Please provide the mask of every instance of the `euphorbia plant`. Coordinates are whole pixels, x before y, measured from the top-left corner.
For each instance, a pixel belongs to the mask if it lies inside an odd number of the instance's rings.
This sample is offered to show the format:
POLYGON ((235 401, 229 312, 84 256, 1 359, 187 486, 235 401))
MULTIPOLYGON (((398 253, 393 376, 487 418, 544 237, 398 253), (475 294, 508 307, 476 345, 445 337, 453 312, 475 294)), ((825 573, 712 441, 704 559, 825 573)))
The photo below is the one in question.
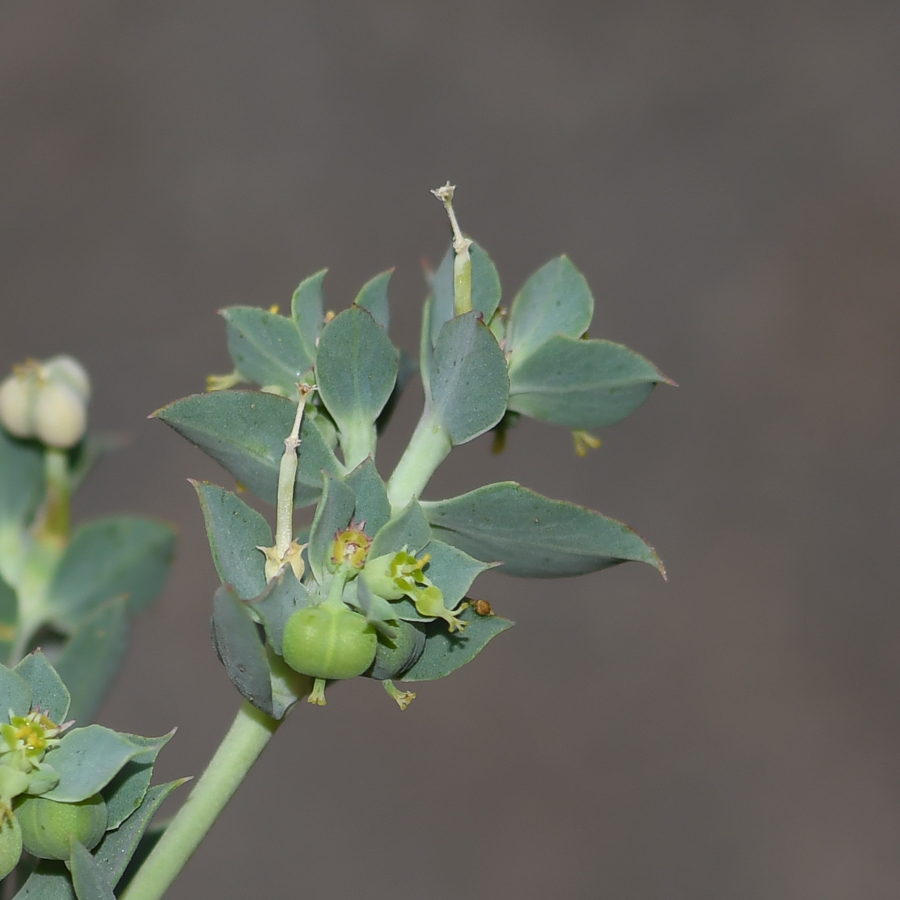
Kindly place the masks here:
MULTIPOLYGON (((551 261, 529 279, 507 309, 502 307, 499 277, 487 253, 460 232, 452 207, 453 188, 448 185, 434 192, 446 206, 453 230, 453 245, 430 279, 430 293, 424 305, 417 366, 426 395, 421 417, 393 473, 377 468, 377 439, 416 366, 389 338, 388 272, 369 281, 349 307, 336 314, 325 309, 322 271, 300 283, 286 316, 274 308, 231 307, 223 311, 234 372, 209 378, 209 391, 174 402, 155 415, 224 466, 243 487, 275 507, 274 527, 235 492, 207 483, 195 483, 221 588, 214 595, 211 629, 214 649, 243 701, 234 723, 200 781, 122 895, 128 900, 151 900, 162 896, 289 711, 302 699, 324 707, 329 684, 357 677, 375 679, 404 710, 415 696, 409 685, 443 677, 472 660, 491 639, 514 624, 494 614, 488 602, 470 597, 476 576, 494 566, 512 575, 546 578, 585 574, 632 559, 664 569, 652 548, 629 527, 572 503, 552 500, 511 481, 482 486, 459 497, 426 500, 422 495, 436 469, 454 447, 493 431, 496 449, 522 414, 572 429, 577 453, 597 444, 590 430, 615 423, 633 412, 665 378, 651 363, 619 344, 587 337, 594 303, 586 282, 565 256, 551 261), (315 507, 308 528, 295 523, 295 509, 315 507)), ((76 877, 73 889, 80 900, 112 896, 117 881, 100 873, 89 889, 76 877)), ((95 837, 86 824, 78 853, 82 863, 95 837)))

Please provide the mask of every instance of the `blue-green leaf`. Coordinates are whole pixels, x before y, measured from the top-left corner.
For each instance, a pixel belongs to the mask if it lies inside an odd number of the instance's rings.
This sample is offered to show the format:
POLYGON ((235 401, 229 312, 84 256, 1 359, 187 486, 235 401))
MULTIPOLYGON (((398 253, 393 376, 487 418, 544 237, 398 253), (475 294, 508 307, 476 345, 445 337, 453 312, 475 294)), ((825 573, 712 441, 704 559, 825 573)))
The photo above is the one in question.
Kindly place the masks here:
MULTIPOLYGON (((255 495, 272 505, 276 503, 279 466, 284 450, 284 440, 291 433, 297 405, 285 398, 265 393, 234 391, 220 391, 187 397, 158 410, 154 415, 196 445, 230 472, 255 495)), ((340 466, 315 424, 303 417, 294 496, 295 506, 302 507, 316 502, 322 491, 322 473, 339 474, 340 466)))
POLYGON ((391 509, 385 485, 379 475, 371 458, 367 458, 352 472, 346 477, 346 482, 355 495, 355 509, 353 517, 357 523, 365 522, 364 532, 371 537, 390 520, 391 509))
POLYGON ((277 653, 281 653, 284 626, 292 614, 298 609, 309 605, 310 599, 305 586, 295 578, 292 570, 288 567, 270 583, 260 595, 249 602, 249 607, 258 617, 265 630, 268 643, 277 653))
POLYGON ((168 734, 158 738, 144 738, 134 735, 129 736, 132 742, 144 745, 145 751, 127 763, 103 790, 103 796, 107 806, 107 830, 116 829, 139 808, 149 788, 154 764, 159 753, 175 733, 174 730, 168 734))
POLYGON ((25 716, 32 709, 32 689, 29 683, 18 673, 4 666, 0 666, 0 721, 5 722, 8 712, 18 716, 25 716))
POLYGON ((298 395, 297 384, 303 375, 313 364, 315 357, 310 355, 296 327, 291 319, 263 309, 243 306, 225 308, 220 312, 227 324, 228 349, 236 368, 246 380, 264 387, 275 385, 295 400, 298 395))
POLYGON ((326 477, 325 488, 322 499, 317 508, 311 528, 307 553, 311 569, 317 581, 322 585, 326 574, 326 565, 332 554, 332 549, 336 533, 347 528, 354 513, 356 500, 352 489, 343 481, 336 478, 326 477))
POLYGON ((175 532, 169 525, 151 519, 128 516, 104 518, 77 529, 56 570, 47 595, 47 604, 55 620, 70 628, 75 628, 83 617, 105 602, 118 596, 127 596, 130 610, 134 613, 146 606, 161 590, 174 554, 175 532))
POLYGON ((18 527, 28 526, 43 497, 45 489, 43 448, 35 441, 16 439, 0 427, 0 524, 8 524, 18 527))
POLYGON ((146 739, 116 732, 98 725, 84 727, 67 732, 59 746, 48 752, 45 758, 61 778, 56 787, 44 794, 45 798, 65 802, 76 802, 86 799, 104 788, 129 761, 147 752, 146 739))
POLYGON ((406 547, 410 554, 418 554, 431 539, 431 530, 418 501, 413 499, 399 515, 380 529, 375 536, 368 556, 373 559, 379 556, 396 553, 406 547))
POLYGON ((292 317, 308 358, 314 361, 316 356, 316 345, 324 325, 324 301, 322 289, 322 283, 327 270, 321 271, 305 279, 297 288, 292 299, 292 317))
POLYGON ((453 608, 465 596, 476 577, 483 572, 493 567, 491 563, 485 563, 473 558, 466 553, 439 540, 432 539, 424 549, 431 556, 425 571, 426 576, 441 589, 446 607, 453 608))
MULTIPOLYGON (((488 255, 478 244, 473 242, 469 248, 472 267, 472 300, 473 310, 481 313, 485 322, 490 321, 501 300, 501 286, 496 268, 488 255)), ((455 316, 454 297, 454 251, 451 245, 432 279, 433 300, 432 320, 430 326, 431 343, 436 344, 442 325, 455 316)))
POLYGON ((113 889, 106 876, 89 851, 70 835, 70 850, 69 867, 72 874, 73 886, 78 900, 115 900, 113 889))
POLYGON ((416 625, 426 634, 425 647, 418 661, 402 676, 402 680, 411 682, 432 680, 444 677, 472 660, 494 636, 512 627, 514 623, 497 616, 479 616, 470 607, 461 613, 460 618, 468 624, 465 631, 449 633, 445 620, 439 619, 434 622, 416 625))
POLYGON ((213 561, 222 584, 230 584, 243 600, 254 598, 266 589, 265 559, 258 547, 270 547, 274 544, 271 528, 263 516, 232 493, 212 484, 192 481, 202 508, 213 561))
POLYGON ((190 779, 180 779, 165 784, 153 786, 147 790, 138 809, 121 824, 117 830, 108 831, 93 853, 98 866, 105 872, 110 884, 115 885, 123 875, 142 838, 153 816, 167 797, 178 787, 190 779))
POLYGON ((388 285, 393 273, 393 268, 376 276, 366 283, 360 291, 355 301, 355 305, 367 309, 379 325, 387 332, 389 328, 390 316, 388 296, 388 285))
POLYGON ((37 866, 31 873, 22 888, 16 894, 13 900, 77 900, 69 872, 64 862, 45 860, 39 860, 37 866))
POLYGON ((616 423, 634 412, 648 397, 657 383, 670 381, 650 362, 622 345, 603 340, 578 340, 559 334, 552 337, 522 360, 521 364, 510 367, 510 409, 536 418, 578 429, 600 428, 616 423))
POLYGON ((60 723, 65 722, 71 701, 70 694, 58 673, 49 663, 44 655, 39 649, 28 655, 17 664, 14 671, 28 682, 32 690, 32 706, 41 709, 53 722, 60 723))
POLYGON ((16 639, 19 623, 18 597, 14 589, 0 576, 0 665, 8 662, 16 639))
POLYGON ((474 311, 450 320, 443 326, 434 350, 433 366, 427 399, 427 415, 440 424, 452 444, 457 445, 473 439, 493 427, 502 417, 506 410, 509 388, 506 361, 494 337, 474 311))
POLYGON ((99 707, 127 655, 130 617, 127 598, 119 597, 99 606, 94 612, 80 622, 78 627, 70 637, 61 656, 56 662, 55 668, 71 694, 70 717, 81 723, 89 722, 99 707))
POLYGON ((627 525, 572 503, 550 500, 511 481, 486 486, 450 500, 422 503, 422 507, 436 537, 486 562, 503 562, 503 573, 525 577, 558 577, 585 574, 630 560, 648 563, 664 574, 663 565, 653 549, 627 525))
POLYGON ((270 716, 274 715, 271 680, 265 649, 256 626, 245 605, 235 593, 225 585, 215 591, 212 621, 212 634, 215 650, 233 684, 244 698, 270 716))
POLYGON ((593 313, 593 299, 586 281, 565 255, 546 264, 529 278, 513 302, 507 326, 505 347, 512 369, 555 334, 562 334, 572 338, 580 338, 590 325, 593 313))
POLYGON ((386 333, 367 310, 356 305, 340 313, 325 326, 319 341, 316 365, 316 375, 319 394, 341 433, 346 466, 353 469, 374 449, 375 440, 374 423, 393 392, 398 372, 398 354, 386 333))

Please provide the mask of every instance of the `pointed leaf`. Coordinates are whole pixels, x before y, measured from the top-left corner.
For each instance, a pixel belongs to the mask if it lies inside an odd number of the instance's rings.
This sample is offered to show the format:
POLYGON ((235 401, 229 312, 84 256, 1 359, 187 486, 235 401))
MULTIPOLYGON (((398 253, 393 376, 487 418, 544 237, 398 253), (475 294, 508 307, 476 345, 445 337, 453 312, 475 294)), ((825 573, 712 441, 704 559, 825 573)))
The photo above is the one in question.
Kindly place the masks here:
POLYGON ((580 338, 589 327, 593 313, 593 299, 586 281, 565 255, 547 263, 529 278, 512 304, 507 327, 505 349, 510 358, 511 370, 555 334, 562 334, 572 338, 580 338))
POLYGON ((146 750, 127 763, 105 788, 102 793, 107 806, 107 830, 113 830, 117 828, 139 808, 148 790, 152 776, 154 764, 159 753, 175 733, 174 730, 168 734, 158 738, 143 738, 139 736, 130 736, 133 743, 142 744, 146 750))
POLYGON ((101 519, 78 528, 56 570, 47 595, 47 603, 55 619, 69 628, 76 628, 81 619, 103 603, 118 596, 127 596, 130 610, 135 612, 145 607, 161 590, 174 554, 175 534, 169 525, 151 519, 126 516, 101 519))
POLYGON ((127 598, 120 597, 100 606, 90 615, 82 621, 67 643, 61 656, 56 662, 56 670, 66 685, 72 697, 68 715, 80 723, 85 723, 91 720, 109 689, 127 654, 130 617, 127 598))
POLYGON ((487 431, 501 419, 506 409, 509 388, 506 361, 494 337, 474 311, 450 320, 443 326, 434 350, 433 368, 427 402, 428 414, 442 426, 453 446, 464 443, 487 431))
POLYGON ((424 549, 431 556, 425 571, 426 576, 441 589, 445 605, 452 609, 465 596, 476 577, 494 566, 489 563, 480 562, 462 551, 439 540, 432 539, 424 549))
POLYGON ((494 636, 512 627, 514 623, 497 616, 479 616, 469 607, 459 617, 468 624, 464 632, 449 632, 445 621, 440 619, 430 623, 417 625, 426 635, 425 647, 420 658, 402 677, 403 681, 411 682, 432 680, 444 677, 472 660, 494 636))
POLYGON ((37 866, 31 873, 22 888, 16 894, 13 900, 77 900, 69 872, 63 862, 44 860, 39 860, 37 866))
MULTIPOLYGON (((501 296, 501 286, 496 268, 488 255, 478 244, 473 242, 469 248, 472 267, 472 298, 473 310, 481 313, 485 322, 490 321, 500 302, 501 296)), ((454 297, 454 251, 451 245, 434 275, 432 282, 434 301, 431 326, 431 343, 436 344, 442 325, 455 316, 454 297)))
POLYGON ((390 317, 388 295, 388 285, 393 273, 393 268, 376 276, 366 283, 360 291, 355 301, 355 305, 367 309, 371 314, 376 322, 387 332, 389 328, 390 317))
POLYGON ((652 363, 622 345, 602 340, 580 340, 556 334, 510 370, 510 409, 540 419, 578 429, 601 428, 622 420, 636 410, 648 397, 657 383, 669 381, 652 363))
POLYGON ((164 784, 155 786, 148 789, 138 809, 115 830, 108 831, 94 852, 95 861, 105 874, 110 884, 115 885, 124 873, 144 834, 150 821, 164 801, 174 790, 190 779, 180 779, 164 784))
POLYGON ((262 387, 277 386, 295 400, 298 394, 297 385, 303 375, 313 365, 315 357, 309 354, 292 320, 266 310, 244 306, 234 306, 220 311, 227 324, 228 349, 236 368, 247 381, 255 383, 262 387))
POLYGON ((322 585, 326 574, 326 565, 332 554, 332 548, 336 533, 346 529, 354 514, 355 498, 352 490, 346 483, 336 478, 326 477, 322 500, 319 504, 310 531, 309 545, 307 552, 311 569, 317 581, 322 585))
POLYGON ((78 900, 116 900, 112 887, 105 874, 87 849, 70 835, 70 845, 71 849, 69 865, 72 876, 73 886, 78 900))
POLYGON ((431 531, 419 502, 413 499, 405 509, 394 519, 381 528, 376 535, 368 556, 373 559, 379 556, 397 552, 406 547, 409 553, 417 555, 431 539, 431 531))
POLYGON ((0 721, 6 722, 8 713, 19 716, 25 716, 32 708, 32 689, 29 683, 18 673, 4 666, 0 666, 0 721))
MULTIPOLYGON (((276 503, 279 466, 284 449, 284 440, 290 434, 295 416, 296 404, 282 397, 266 393, 231 391, 221 391, 187 397, 157 411, 154 415, 196 445, 230 472, 255 495, 272 505, 276 503)), ((322 471, 338 475, 340 466, 315 425, 305 416, 302 425, 294 498, 295 506, 300 507, 316 502, 322 491, 322 471)))
POLYGON ((324 302, 322 288, 322 283, 327 270, 322 270, 303 281, 296 290, 292 299, 292 317, 309 360, 315 360, 317 342, 324 325, 324 302))
POLYGON ((274 542, 270 526, 262 515, 247 505, 234 494, 212 484, 192 481, 202 508, 213 561, 221 582, 232 586, 241 599, 251 599, 262 593, 266 588, 265 557, 256 547, 271 547, 274 542))
POLYGON ((76 802, 86 799, 104 788, 128 762, 146 752, 146 739, 116 732, 98 725, 92 725, 67 732, 59 746, 48 752, 45 759, 56 771, 60 779, 56 787, 44 794, 45 798, 65 802, 76 802))
POLYGON ((274 715, 270 674, 264 646, 256 626, 246 607, 234 592, 222 585, 215 593, 213 606, 212 629, 215 649, 230 679, 242 696, 268 715, 274 715))
POLYGON ((32 690, 32 707, 41 709, 54 723, 65 723, 71 700, 69 692, 56 670, 49 663, 44 655, 39 649, 28 655, 17 664, 14 671, 28 682, 32 690))
POLYGON ((452 499, 421 504, 436 537, 484 561, 502 561, 504 573, 526 577, 563 577, 595 571, 630 560, 648 563, 664 573, 662 564, 653 549, 626 525, 580 506, 543 497, 513 482, 505 482, 486 486, 452 499))
POLYGON ((355 509, 353 517, 357 523, 365 522, 364 532, 371 537, 390 520, 391 509, 385 486, 376 469, 370 456, 346 477, 346 482, 355 495, 355 509))
POLYGON ((366 309, 355 306, 340 313, 325 326, 319 341, 316 365, 316 375, 319 394, 342 434, 342 444, 346 458, 348 449, 347 436, 353 437, 353 449, 362 455, 357 459, 345 459, 347 467, 355 467, 374 447, 374 424, 393 391, 398 371, 398 353, 384 330, 366 309))

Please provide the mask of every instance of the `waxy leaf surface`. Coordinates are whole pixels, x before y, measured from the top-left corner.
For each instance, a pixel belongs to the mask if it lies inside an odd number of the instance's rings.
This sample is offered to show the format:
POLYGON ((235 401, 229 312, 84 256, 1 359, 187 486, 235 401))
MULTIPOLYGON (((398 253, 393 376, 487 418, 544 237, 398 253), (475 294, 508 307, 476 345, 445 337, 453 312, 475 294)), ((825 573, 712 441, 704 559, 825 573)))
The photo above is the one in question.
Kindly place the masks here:
POLYGON ((413 499, 403 511, 394 519, 381 528, 375 536, 368 556, 372 559, 383 555, 396 553, 406 547, 409 553, 416 555, 431 539, 431 531, 419 502, 413 499))
POLYGON ((327 270, 323 270, 307 278, 298 286, 292 298, 291 311, 292 318, 306 352, 306 356, 311 360, 316 360, 316 344, 324 326, 324 302, 322 284, 327 270))
MULTIPOLYGON (((276 503, 279 466, 284 450, 284 440, 291 433, 297 405, 286 398, 266 393, 235 391, 221 391, 190 396, 158 410, 155 415, 218 462, 255 495, 272 505, 276 503)), ((316 426, 305 416, 301 426, 294 500, 296 508, 315 503, 322 491, 322 471, 338 474, 341 468, 316 426)))
POLYGON ((652 363, 622 345, 602 340, 580 340, 556 334, 510 370, 510 391, 509 408, 514 411, 575 429, 585 429, 605 427, 626 418, 646 400, 657 383, 668 380, 652 363))
POLYGON ((504 482, 486 486, 450 500, 421 503, 435 536, 480 560, 503 562, 502 573, 525 577, 562 577, 588 573, 627 561, 644 561, 664 573, 661 561, 650 546, 628 526, 578 505, 546 498, 513 482, 504 482))
POLYGON ((113 889, 106 874, 91 854, 82 844, 71 838, 71 849, 69 863, 75 893, 78 900, 115 900, 113 889))
MULTIPOLYGON (((472 304, 474 312, 481 313, 485 322, 490 321, 501 300, 501 287, 497 270, 487 253, 477 244, 473 242, 469 248, 472 270, 472 304)), ((431 343, 436 344, 442 325, 455 316, 454 293, 454 251, 451 245, 432 279, 433 303, 430 326, 431 343)))
POLYGON ((54 722, 58 724, 65 723, 71 700, 69 692, 56 670, 49 663, 44 655, 39 649, 25 656, 13 670, 28 682, 32 690, 32 706, 40 709, 54 722))
POLYGON ((369 311, 377 323, 387 332, 389 328, 390 318, 388 295, 388 286, 394 270, 389 270, 376 276, 366 283, 360 291, 355 301, 356 305, 369 311))
POLYGON ((310 532, 309 545, 307 551, 310 567, 317 581, 322 584, 325 578, 327 561, 331 558, 336 532, 346 530, 354 513, 356 500, 352 489, 341 479, 327 477, 322 501, 317 508, 310 532))

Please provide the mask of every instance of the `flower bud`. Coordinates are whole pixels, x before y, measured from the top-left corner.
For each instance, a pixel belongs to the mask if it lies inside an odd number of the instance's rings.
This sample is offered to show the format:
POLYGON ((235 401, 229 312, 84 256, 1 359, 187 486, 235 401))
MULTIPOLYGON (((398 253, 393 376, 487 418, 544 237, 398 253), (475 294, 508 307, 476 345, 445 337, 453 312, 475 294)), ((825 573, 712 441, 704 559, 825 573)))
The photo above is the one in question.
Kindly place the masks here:
POLYGON ((13 435, 20 438, 34 438, 34 407, 38 389, 38 382, 33 372, 23 370, 14 371, 0 385, 0 423, 13 435))
POLYGON ((70 836, 90 850, 98 844, 105 833, 108 818, 106 805, 100 793, 78 803, 64 803, 40 797, 26 796, 16 802, 15 813, 21 827, 22 839, 25 850, 37 858, 45 859, 66 860, 70 856, 70 836))
POLYGON ((91 395, 91 386, 89 377, 84 367, 73 357, 63 354, 51 358, 42 363, 42 368, 46 377, 53 382, 64 384, 73 389, 81 399, 83 403, 87 403, 91 395))
POLYGON ((34 427, 37 438, 50 447, 61 449, 67 449, 78 443, 84 435, 87 425, 87 418, 85 402, 74 389, 65 383, 50 381, 40 387, 34 407, 34 427))

